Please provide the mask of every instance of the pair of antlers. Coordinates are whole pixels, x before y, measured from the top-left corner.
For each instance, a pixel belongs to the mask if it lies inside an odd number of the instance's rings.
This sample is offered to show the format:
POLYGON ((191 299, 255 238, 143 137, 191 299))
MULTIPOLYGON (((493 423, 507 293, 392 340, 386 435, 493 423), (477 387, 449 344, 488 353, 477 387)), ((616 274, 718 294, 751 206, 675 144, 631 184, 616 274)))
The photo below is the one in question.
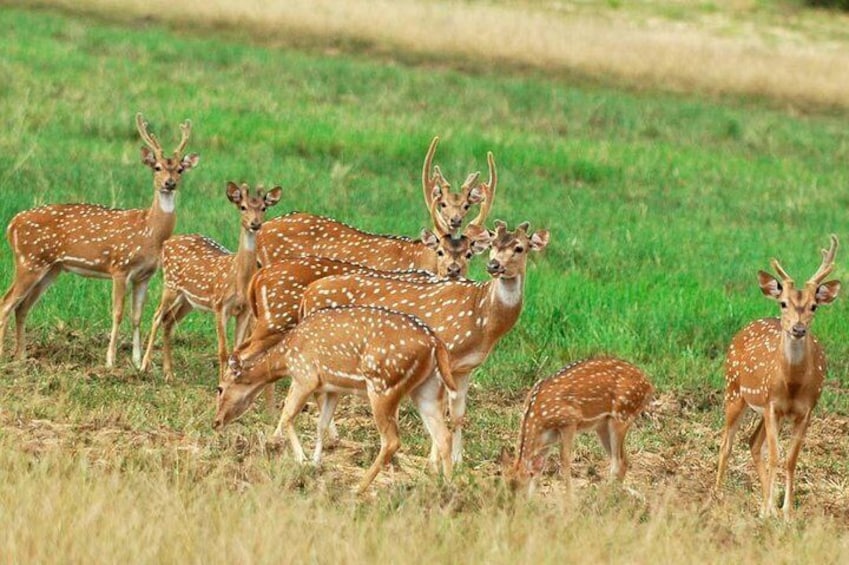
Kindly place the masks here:
MULTIPOLYGON (((437 201, 441 191, 450 189, 450 185, 442 174, 438 165, 433 166, 433 174, 428 173, 431 169, 434 154, 439 141, 439 136, 433 138, 424 161, 422 173, 422 183, 425 201, 436 231, 441 232, 442 235, 451 235, 454 231, 436 209, 437 201)), ((480 171, 468 175, 461 188, 461 192, 467 195, 477 188, 483 191, 478 215, 468 224, 483 227, 493 202, 497 181, 497 175, 492 152, 487 152, 487 158, 489 169, 489 182, 477 184, 480 176, 480 171)))
MULTIPOLYGON (((832 234, 830 237, 831 242, 828 250, 822 249, 823 259, 818 269, 812 277, 807 281, 806 285, 817 286, 830 274, 834 267, 834 261, 838 245, 838 240, 836 235, 832 234)), ((795 284, 791 276, 786 272, 780 264, 777 259, 773 258, 771 264, 776 273, 781 277, 783 283, 789 288, 795 284)))
MULTIPOLYGON (((163 159, 163 150, 161 145, 155 135, 148 130, 148 124, 144 119, 141 113, 136 113, 136 124, 140 135, 143 140, 154 153, 157 160, 163 159)), ((191 132, 191 121, 187 120, 180 125, 181 133, 181 140, 174 152, 174 158, 179 160, 189 140, 191 132)))

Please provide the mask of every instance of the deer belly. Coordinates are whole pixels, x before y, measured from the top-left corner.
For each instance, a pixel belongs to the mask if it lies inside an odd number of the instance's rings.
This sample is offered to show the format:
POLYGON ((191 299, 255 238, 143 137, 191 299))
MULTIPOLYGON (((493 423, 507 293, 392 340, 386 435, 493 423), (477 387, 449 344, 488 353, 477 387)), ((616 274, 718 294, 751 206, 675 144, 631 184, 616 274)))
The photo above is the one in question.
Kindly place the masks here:
POLYGON ((62 263, 62 268, 67 271, 70 272, 87 277, 102 278, 111 278, 111 274, 108 272, 96 270, 97 264, 83 260, 77 260, 70 258, 65 258, 62 263))

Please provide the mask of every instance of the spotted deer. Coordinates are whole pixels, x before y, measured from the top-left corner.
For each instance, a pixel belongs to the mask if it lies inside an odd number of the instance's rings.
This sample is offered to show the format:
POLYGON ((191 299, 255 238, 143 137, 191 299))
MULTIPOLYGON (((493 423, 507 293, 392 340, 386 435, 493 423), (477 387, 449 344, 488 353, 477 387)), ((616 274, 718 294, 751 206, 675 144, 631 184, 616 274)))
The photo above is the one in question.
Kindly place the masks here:
POLYGON ((489 183, 482 185, 478 182, 480 176, 479 172, 469 174, 461 187, 459 194, 451 192, 451 185, 444 177, 438 165, 434 166, 431 173, 432 160, 440 137, 434 137, 429 148, 423 165, 422 178, 424 197, 427 208, 439 216, 440 223, 453 233, 461 228, 463 220, 473 205, 482 203, 486 198, 491 202, 494 198, 495 185, 494 180, 495 168, 492 152, 487 154, 491 175, 489 183))
POLYGON ((720 449, 716 488, 721 488, 734 438, 747 406, 760 415, 760 420, 749 441, 751 453, 762 488, 761 516, 775 515, 774 490, 778 461, 778 437, 781 421, 788 417, 793 423, 793 434, 786 457, 786 477, 783 510, 784 519, 791 518, 794 493, 795 466, 811 416, 821 394, 826 370, 826 359, 822 348, 809 329, 818 306, 829 304, 837 298, 841 285, 837 280, 823 282, 833 269, 838 240, 833 234, 829 250, 822 250, 823 259, 816 273, 800 288, 796 288, 794 281, 774 258, 771 263, 779 279, 761 270, 758 274, 762 294, 780 303, 780 318, 764 318, 751 323, 735 335, 729 347, 725 367, 725 422, 720 449), (767 466, 763 460, 764 441, 768 452, 767 466))
POLYGON ((107 368, 114 365, 127 285, 132 285, 133 363, 138 366, 141 356, 141 342, 139 328, 147 287, 159 264, 159 252, 173 231, 176 222, 175 207, 176 190, 183 174, 198 165, 199 157, 195 154, 183 155, 191 133, 191 123, 187 120, 181 125, 182 139, 171 155, 166 155, 155 135, 151 133, 141 114, 136 115, 136 126, 145 145, 141 150, 141 162, 153 170, 154 199, 150 208, 123 210, 88 204, 57 204, 44 206, 21 212, 12 219, 6 232, 15 260, 14 279, 0 306, 0 356, 2 352, 5 329, 13 310, 16 318, 16 359, 23 359, 26 353, 25 334, 25 320, 31 308, 63 270, 89 277, 112 278, 112 326, 106 361, 107 368))
POLYGON ((162 250, 162 263, 164 282, 160 304, 154 316, 151 331, 141 369, 148 370, 151 364, 152 351, 157 331, 161 325, 163 329, 163 371, 167 381, 173 378, 171 335, 176 324, 195 308, 215 314, 219 364, 221 378, 228 355, 226 332, 227 322, 231 316, 236 318, 234 344, 240 344, 245 336, 251 316, 247 298, 247 288, 252 277, 257 270, 256 237, 262 226, 267 209, 278 203, 282 192, 281 187, 275 187, 266 193, 259 187, 253 197, 247 184, 238 185, 230 181, 226 188, 227 199, 239 210, 240 224, 239 250, 233 254, 212 239, 199 234, 177 235, 166 241, 162 250))
POLYGON ((560 441, 561 474, 566 482, 567 492, 571 492, 571 466, 573 441, 578 432, 594 430, 598 435, 603 447, 610 458, 610 477, 622 481, 629 466, 625 451, 625 440, 628 430, 647 405, 654 390, 644 373, 632 364, 615 358, 595 358, 569 364, 552 376, 537 382, 531 389, 525 401, 520 428, 518 445, 515 460, 502 453, 502 462, 505 468, 504 476, 513 488, 526 485, 531 492, 535 481, 543 467, 548 447, 560 441))
POLYGON ((305 456, 293 423, 311 395, 326 392, 367 395, 381 439, 381 450, 358 487, 362 493, 400 447, 397 413, 400 401, 407 396, 411 397, 438 451, 444 476, 449 479, 452 473, 451 435, 444 421, 440 401, 445 386, 451 395, 457 388, 452 376, 447 349, 430 328, 413 316, 378 308, 349 307, 320 310, 306 318, 284 336, 278 345, 266 351, 251 364, 236 362, 239 371, 228 370, 218 389, 218 406, 213 425, 218 430, 241 415, 266 385, 285 376, 291 377, 291 384, 274 437, 281 437, 286 430, 296 459, 303 463, 305 456))
MULTIPOLYGON (((346 305, 366 305, 383 307, 415 315, 429 325, 446 345, 450 353, 452 370, 458 389, 450 407, 454 429, 453 460, 460 463, 462 451, 462 432, 470 373, 484 362, 494 346, 516 323, 522 308, 526 264, 529 253, 540 251, 549 243, 549 233, 546 229, 528 234, 529 224, 523 223, 511 232, 504 223, 497 220, 487 270, 492 278, 484 283, 449 279, 431 283, 403 281, 387 277, 369 277, 354 275, 333 276, 318 280, 307 288, 302 299, 301 314, 305 315, 324 307, 346 305)), ((431 451, 431 463, 435 462, 435 452, 431 451)))
MULTIPOLYGON (((464 266, 472 255, 467 249, 476 244, 492 205, 497 179, 494 159, 489 155, 490 175, 488 183, 480 187, 486 194, 478 214, 458 236, 436 210, 438 200, 430 199, 429 211, 434 227, 433 231, 423 231, 421 241, 403 237, 371 234, 332 219, 299 212, 291 213, 269 220, 257 239, 259 261, 266 267, 284 256, 301 255, 321 256, 388 271, 415 269, 426 270, 444 276, 456 277, 465 275, 464 266), (465 254, 465 263, 455 260, 461 254, 465 254)), ((426 159, 423 177, 425 193, 429 195, 427 176, 429 164, 426 159)))

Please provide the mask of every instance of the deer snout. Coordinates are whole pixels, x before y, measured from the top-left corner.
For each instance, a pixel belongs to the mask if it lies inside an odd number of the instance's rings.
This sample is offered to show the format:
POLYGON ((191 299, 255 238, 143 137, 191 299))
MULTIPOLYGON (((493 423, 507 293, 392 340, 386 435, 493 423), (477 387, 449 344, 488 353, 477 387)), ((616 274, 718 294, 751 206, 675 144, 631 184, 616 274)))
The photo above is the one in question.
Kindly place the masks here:
POLYGON ((792 337, 797 339, 805 337, 807 333, 807 329, 805 325, 798 323, 793 325, 791 329, 791 333, 792 337))
POLYGON ((176 182, 174 179, 170 178, 163 183, 163 189, 168 190, 174 190, 176 187, 176 182))
POLYGON ((459 277, 461 272, 461 268, 459 264, 455 263, 452 263, 447 266, 447 276, 450 277, 455 278, 459 277))
POLYGON ((487 272, 491 275, 495 275, 500 274, 504 272, 504 268, 502 264, 498 260, 492 259, 487 264, 486 268, 487 272))
POLYGON ((261 221, 252 221, 250 224, 250 229, 255 232, 260 230, 262 223, 261 221))
POLYGON ((453 229, 457 229, 461 227, 462 223, 462 217, 458 215, 456 215, 449 219, 449 226, 453 229))

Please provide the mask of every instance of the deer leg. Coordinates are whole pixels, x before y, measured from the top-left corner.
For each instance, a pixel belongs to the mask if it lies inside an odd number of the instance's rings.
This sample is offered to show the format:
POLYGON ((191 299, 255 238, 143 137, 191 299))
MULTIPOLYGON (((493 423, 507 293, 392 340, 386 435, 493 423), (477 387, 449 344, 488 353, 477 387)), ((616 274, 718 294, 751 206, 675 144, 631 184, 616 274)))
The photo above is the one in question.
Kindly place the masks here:
POLYGON ((631 425, 631 421, 620 421, 615 419, 611 419, 609 425, 610 429, 611 449, 612 460, 611 463, 611 477, 614 477, 621 482, 624 478, 629 466, 627 455, 625 451, 625 443, 627 432, 631 425))
POLYGON ((560 440, 561 444, 560 449, 560 473, 565 482, 567 494, 567 496, 571 496, 572 492, 571 469, 572 457, 572 449, 575 436, 577 432, 577 425, 573 422, 561 429, 560 434, 560 440))
POLYGON ((765 432, 764 420, 762 417, 758 423, 749 440, 750 451, 760 483, 763 497, 768 496, 767 491, 767 486, 768 480, 766 468, 763 458, 763 448, 766 437, 765 432))
POLYGON ((54 281, 61 271, 61 267, 55 266, 46 272, 39 282, 32 287, 30 291, 15 309, 16 325, 16 343, 15 358, 22 361, 25 357, 26 344, 25 327, 25 321, 31 308, 35 304, 54 281))
POLYGON ((285 400, 282 412, 281 417, 272 437, 276 439, 282 438, 284 428, 285 429, 292 447, 293 455, 297 462, 302 463, 305 461, 305 455, 293 423, 295 417, 300 413, 308 398, 313 394, 315 387, 313 384, 307 384, 299 382, 293 377, 288 394, 285 400))
POLYGON ((599 438, 603 448, 608 458, 612 458, 611 445, 610 435, 610 431, 606 421, 601 421, 603 422, 596 427, 596 432, 599 438))
POLYGON ((171 339, 173 330, 177 323, 189 313, 193 308, 189 302, 179 294, 173 304, 163 315, 162 324, 163 360, 163 372, 165 376, 165 380, 169 381, 173 379, 173 367, 172 344, 171 339))
POLYGON ((793 433, 790 447, 787 454, 785 494, 782 509, 785 520, 789 520, 792 516, 794 495, 794 491, 795 469, 799 453, 810 421, 811 411, 809 410, 803 415, 796 415, 794 419, 793 433))
POLYGON ((429 465, 437 472, 439 463, 441 461, 442 471, 446 479, 450 479, 453 472, 452 443, 451 433, 445 423, 444 408, 442 401, 442 384, 434 374, 430 379, 411 392, 411 397, 432 440, 432 445, 437 446, 438 454, 438 460, 430 460, 429 465))
MULTIPOLYGON (((0 309, 0 358, 2 356, 5 333, 11 315, 30 294, 39 283, 48 273, 49 269, 36 272, 24 270, 19 264, 16 268, 15 278, 12 284, 5 294, 0 309)), ((24 335, 23 330, 26 311, 23 316, 16 314, 16 343, 15 358, 22 360, 25 356, 25 345, 21 341, 24 335)))
POLYGON ((140 326, 147 290, 151 277, 148 277, 134 281, 132 286, 131 309, 133 340, 133 345, 132 360, 135 367, 140 368, 141 362, 141 341, 140 326))
POLYGON ((215 309, 215 314, 217 341, 217 346, 219 373, 219 382, 223 381, 228 355, 226 328, 228 318, 228 314, 225 307, 215 309))
POLYGON ((251 311, 249 307, 244 307, 241 313, 237 316, 234 331, 234 349, 244 342, 248 333, 252 316, 251 311))
POLYGON ((166 314, 174 304, 179 295, 164 286, 160 302, 153 317, 152 324, 145 353, 140 368, 141 371, 148 371, 152 362, 152 352, 156 335, 161 325, 166 314))
POLYGON ((318 402, 320 409, 320 414, 317 427, 316 443, 312 458, 314 465, 319 465, 322 457, 324 436, 332 422, 332 418, 339 400, 340 395, 336 393, 328 393, 319 394, 318 402))
POLYGON ((450 404, 451 420, 453 429, 452 448, 453 452, 452 457, 455 464, 460 464, 462 461, 462 428, 464 424, 467 394, 470 384, 470 374, 458 376, 456 373, 454 376, 457 387, 456 397, 450 400, 450 404))
POLYGON ((368 487, 382 468, 389 464, 393 455, 400 449, 400 439, 396 416, 399 399, 392 396, 382 398, 375 393, 369 393, 374 419, 380 435, 381 447, 376 459, 366 473, 357 490, 357 494, 362 494, 368 487))
POLYGON ((745 401, 738 395, 736 399, 726 403, 725 408, 725 424, 720 447, 718 467, 715 487, 718 491, 721 487, 727 467, 728 459, 732 449, 734 438, 741 422, 741 417, 746 406, 745 401))
POLYGON ((112 326, 109 345, 107 350, 106 367, 111 369, 114 365, 118 342, 120 325, 123 318, 124 300, 126 292, 127 280, 126 276, 122 273, 113 277, 112 300, 112 326))
POLYGON ((767 485, 761 511, 761 517, 773 516, 776 512, 774 504, 774 487, 778 463, 778 434, 780 419, 775 413, 773 406, 768 404, 765 408, 764 413, 764 421, 768 454, 767 473, 767 485))

